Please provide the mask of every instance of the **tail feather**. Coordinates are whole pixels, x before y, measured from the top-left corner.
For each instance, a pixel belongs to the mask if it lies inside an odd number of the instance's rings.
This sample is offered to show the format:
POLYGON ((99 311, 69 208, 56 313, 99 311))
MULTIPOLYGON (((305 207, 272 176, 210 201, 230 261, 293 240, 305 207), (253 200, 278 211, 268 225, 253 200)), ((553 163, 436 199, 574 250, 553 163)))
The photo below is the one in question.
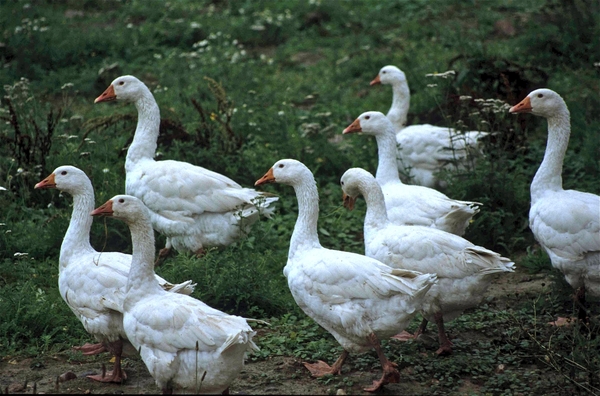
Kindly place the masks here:
POLYGON ((193 292, 197 284, 192 282, 192 280, 188 280, 178 284, 174 284, 167 282, 162 285, 164 289, 172 293, 177 293, 187 295, 191 295, 193 292))

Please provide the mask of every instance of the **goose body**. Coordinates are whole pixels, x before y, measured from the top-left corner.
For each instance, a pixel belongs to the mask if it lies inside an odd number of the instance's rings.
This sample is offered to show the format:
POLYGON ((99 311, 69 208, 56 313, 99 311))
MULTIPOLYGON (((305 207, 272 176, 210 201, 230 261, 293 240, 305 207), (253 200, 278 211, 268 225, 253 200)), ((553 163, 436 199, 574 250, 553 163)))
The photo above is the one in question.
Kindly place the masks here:
POLYGON ((352 168, 345 172, 341 179, 341 183, 347 205, 351 208, 357 196, 363 195, 367 203, 367 211, 364 224, 365 255, 376 259, 394 268, 437 274, 438 282, 433 285, 425 297, 421 311, 425 320, 418 331, 423 332, 428 321, 434 321, 438 326, 440 346, 437 353, 451 353, 451 344, 444 331, 444 323, 457 317, 466 309, 476 307, 483 299, 490 283, 501 273, 513 272, 514 263, 492 251, 473 244, 459 236, 430 227, 399 225, 391 223, 388 219, 381 187, 370 173, 360 168, 352 168))
POLYGON ((398 374, 395 365, 386 359, 379 345, 379 339, 389 337, 406 327, 410 320, 419 309, 426 293, 435 281, 435 275, 411 271, 393 269, 377 260, 358 254, 328 249, 321 246, 317 233, 318 209, 318 192, 313 175, 305 165, 296 160, 286 159, 277 162, 256 184, 275 182, 293 186, 298 200, 299 210, 298 218, 291 238, 287 264, 284 269, 290 291, 296 302, 305 313, 333 335, 345 350, 339 360, 331 367, 322 362, 304 365, 316 376, 327 374, 338 374, 348 353, 361 353, 375 347, 385 374, 367 390, 372 391, 378 389, 386 383, 398 381, 398 374))
POLYGON ((166 250, 161 251, 161 256, 166 255, 171 247, 179 251, 189 251, 201 255, 205 248, 213 246, 222 247, 230 244, 249 232, 251 225, 257 221, 260 215, 270 217, 274 209, 272 205, 278 198, 266 196, 262 193, 249 188, 245 188, 226 176, 186 162, 172 160, 158 161, 154 160, 159 132, 160 120, 160 111, 152 94, 145 84, 133 76, 121 76, 113 81, 106 91, 95 100, 95 103, 114 100, 121 100, 134 103, 138 111, 138 122, 133 140, 128 150, 125 164, 126 176, 126 193, 141 199, 150 211, 153 228, 167 237, 166 250))
MULTIPOLYGON (((74 166, 60 166, 46 178, 35 185, 35 188, 55 188, 66 192, 73 196, 74 204, 70 223, 62 243, 60 252, 58 281, 60 294, 71 310, 79 319, 88 333, 95 337, 101 343, 97 345, 87 344, 80 348, 85 354, 93 354, 108 350, 116 356, 115 369, 107 377, 91 376, 95 380, 119 382, 124 378, 119 362, 122 351, 123 342, 128 343, 123 327, 123 303, 128 274, 130 270, 132 255, 115 252, 98 252, 90 245, 90 232, 93 219, 90 214, 94 207, 94 192, 91 182, 84 172, 74 166)), ((164 289, 179 293, 192 294, 195 285, 189 281, 175 285, 156 275, 157 284, 164 289)))
POLYGON ((564 190, 562 183, 562 167, 570 135, 570 115, 564 100, 554 91, 547 89, 539 89, 532 92, 522 101, 510 109, 510 113, 530 113, 547 118, 548 124, 548 139, 543 160, 530 186, 531 200, 529 215, 529 225, 536 239, 547 253, 553 266, 561 271, 570 285, 577 290, 576 298, 583 303, 586 291, 595 296, 600 296, 600 196, 575 190, 564 190))
POLYGON ((395 132, 389 119, 381 112, 370 111, 362 114, 349 126, 343 132, 344 134, 358 132, 362 132, 369 135, 374 135, 377 141, 378 151, 378 163, 376 178, 383 191, 389 220, 395 224, 404 225, 419 225, 435 228, 458 235, 463 235, 472 218, 479 210, 478 203, 474 202, 455 200, 436 190, 428 187, 404 184, 400 179, 395 160, 395 132))
POLYGON ((392 122, 396 133, 396 141, 398 148, 397 165, 402 176, 410 183, 433 188, 444 188, 446 184, 438 179, 437 173, 443 169, 449 170, 466 168, 481 152, 481 138, 490 133, 479 131, 470 131, 462 132, 451 128, 435 126, 430 124, 423 124, 406 126, 407 116, 410 104, 410 93, 405 74, 395 66, 389 65, 383 67, 375 78, 371 81, 371 85, 382 84, 388 84, 392 86, 393 94, 392 104, 387 114, 388 119, 392 122))
POLYGON ((244 318, 227 314, 189 296, 169 293, 162 289, 155 278, 153 269, 154 237, 149 211, 139 199, 128 195, 118 195, 93 211, 93 215, 107 215, 123 220, 130 228, 133 246, 133 255, 123 307, 123 326, 128 338, 140 354, 150 373, 165 394, 174 390, 198 393, 220 393, 226 390, 242 370, 246 353, 258 349, 252 340, 255 333, 244 318))

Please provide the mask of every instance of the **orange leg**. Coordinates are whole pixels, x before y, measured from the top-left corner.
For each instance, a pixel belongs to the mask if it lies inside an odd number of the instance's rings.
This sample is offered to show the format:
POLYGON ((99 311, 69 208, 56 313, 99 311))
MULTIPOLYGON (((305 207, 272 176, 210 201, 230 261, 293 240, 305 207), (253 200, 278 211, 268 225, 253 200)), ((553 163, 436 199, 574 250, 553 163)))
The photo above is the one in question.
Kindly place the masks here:
POLYGON ((319 362, 311 364, 306 362, 302 364, 311 372, 312 376, 317 377, 321 377, 325 375, 330 374, 335 375, 340 374, 342 365, 349 354, 345 349, 340 356, 332 366, 330 366, 326 363, 322 361, 317 361, 319 362))
POLYGON ((443 316, 442 312, 439 312, 433 315, 438 329, 438 336, 440 347, 436 352, 437 355, 445 355, 452 354, 452 348, 453 344, 452 343, 447 336, 444 325, 443 316))
POLYGON ((103 365, 103 373, 100 375, 91 375, 87 377, 93 380, 101 382, 108 382, 121 383, 128 378, 126 374, 121 367, 122 340, 118 340, 111 343, 107 344, 107 349, 115 355, 115 361, 113 370, 107 373, 104 372, 105 370, 103 365))
POLYGON ((413 339, 417 339, 419 335, 425 333, 428 322, 427 319, 424 318, 416 332, 413 334, 408 333, 407 331, 403 331, 400 333, 391 337, 392 338, 401 341, 408 341, 413 339))
POLYGON ((363 389, 368 392, 374 392, 378 390, 386 384, 391 383, 398 383, 400 379, 400 374, 396 367, 397 367, 397 364, 390 361, 387 358, 384 354, 381 348, 380 341, 374 333, 372 333, 366 338, 376 351, 381 363, 383 369, 383 373, 381 378, 377 381, 373 381, 373 385, 368 388, 363 389))

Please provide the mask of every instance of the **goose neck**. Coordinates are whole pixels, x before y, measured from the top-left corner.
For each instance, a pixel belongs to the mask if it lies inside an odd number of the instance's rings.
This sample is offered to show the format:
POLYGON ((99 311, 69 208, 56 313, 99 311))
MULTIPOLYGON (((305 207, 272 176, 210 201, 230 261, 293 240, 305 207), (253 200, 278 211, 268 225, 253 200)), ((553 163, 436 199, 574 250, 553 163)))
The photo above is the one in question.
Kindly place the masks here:
POLYGON ((155 277, 154 268, 154 233, 149 218, 145 218, 129 223, 132 241, 132 259, 127 286, 127 304, 133 304, 146 295, 160 292, 161 289, 155 277))
POLYGON ((151 92, 147 90, 134 102, 138 112, 138 117, 137 124, 133 140, 128 150, 126 160, 126 170, 129 171, 132 166, 144 159, 153 159, 155 155, 157 147, 157 140, 159 135, 160 125, 160 110, 151 92))
POLYGON ((387 116, 395 127, 395 131, 399 131, 406 126, 408 112, 410 104, 410 93, 408 85, 406 82, 396 82, 392 84, 392 89, 393 95, 392 104, 388 112, 387 116))
POLYGON ((291 257, 297 252, 303 249, 308 249, 321 247, 318 236, 317 230, 319 210, 319 200, 317 187, 314 179, 310 181, 306 181, 294 186, 298 202, 298 217, 293 232, 290 243, 289 257, 291 257))
POLYGON ((362 179, 359 185, 359 189, 365 200, 367 206, 364 226, 365 232, 369 229, 378 229, 388 223, 388 217, 383 193, 381 187, 375 179, 370 178, 368 179, 362 179))
POLYGON ((66 267, 72 256, 75 255, 88 252, 95 252, 89 241, 90 230, 93 222, 93 218, 90 214, 94 209, 94 194, 90 183, 89 188, 83 192, 77 193, 73 195, 73 209, 70 222, 62 243, 59 260, 61 269, 66 267))
POLYGON ((532 201, 540 197, 544 191, 557 191, 562 190, 562 170, 564 158, 567 150, 570 133, 570 122, 568 110, 566 113, 561 113, 552 117, 547 118, 548 124, 548 136, 546 148, 542 162, 534 177, 531 187, 531 191, 532 201))
POLYGON ((384 133, 376 135, 376 139, 378 148, 378 165, 376 175, 376 180, 382 185, 389 182, 400 182, 397 161, 397 151, 395 133, 391 124, 390 124, 384 133))

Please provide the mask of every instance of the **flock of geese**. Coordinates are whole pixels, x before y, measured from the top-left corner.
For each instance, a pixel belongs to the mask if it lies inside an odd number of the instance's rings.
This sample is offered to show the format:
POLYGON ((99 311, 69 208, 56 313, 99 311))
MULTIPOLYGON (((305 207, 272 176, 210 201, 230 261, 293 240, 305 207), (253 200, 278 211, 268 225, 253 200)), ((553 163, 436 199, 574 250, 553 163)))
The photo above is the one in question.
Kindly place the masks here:
MULTIPOLYGON (((250 319, 223 313, 190 296, 195 286, 191 280, 175 285, 156 275, 154 230, 166 236, 166 246, 160 250, 159 259, 166 257, 172 249, 202 255, 207 247, 226 246, 247 233, 260 216, 272 217, 277 196, 243 187, 224 175, 184 162, 172 160, 154 161, 160 122, 159 107, 147 86, 134 76, 120 76, 94 102, 120 101, 133 102, 138 110, 137 127, 125 161, 127 195, 117 195, 96 209, 92 184, 84 172, 73 166, 60 166, 34 188, 55 188, 71 194, 74 202, 71 220, 62 244, 59 261, 59 294, 98 343, 76 347, 87 355, 108 351, 115 356, 113 371, 89 377, 102 382, 121 382, 128 377, 121 367, 122 354, 138 352, 162 393, 182 392, 225 393, 242 369, 246 353, 257 349, 250 319), (132 255, 115 252, 98 252, 89 244, 93 216, 109 216, 124 221, 130 229, 133 247, 132 255)), ((340 177, 345 206, 351 210, 357 197, 363 196, 367 205, 364 227, 365 255, 323 248, 318 238, 319 196, 314 176, 306 165, 294 159, 279 159, 254 186, 278 182, 295 188, 299 214, 290 241, 287 263, 283 271, 294 299, 305 313, 333 335, 344 351, 332 366, 322 361, 304 364, 314 377, 339 373, 347 355, 375 349, 382 365, 383 375, 365 390, 373 392, 386 384, 400 381, 396 364, 386 358, 379 341, 391 337, 406 341, 424 332, 429 321, 437 325, 440 355, 453 352, 443 324, 480 303, 493 279, 514 271, 514 262, 493 251, 473 244, 461 236, 479 209, 480 203, 455 200, 432 188, 439 185, 436 175, 448 162, 446 148, 455 146, 454 159, 466 160, 468 149, 477 146, 484 132, 461 133, 448 128, 425 125, 405 126, 409 103, 409 91, 404 73, 394 66, 384 66, 371 84, 392 84, 393 104, 387 115, 374 111, 364 112, 342 132, 375 136, 379 159, 376 176, 360 168, 350 168, 340 177), (414 335, 404 330, 418 311, 425 318, 414 335), (418 185, 404 184, 399 175, 409 169, 418 185)), ((508 111, 512 113, 531 113, 548 119, 548 140, 544 158, 531 185, 530 227, 542 247, 576 292, 576 298, 583 304, 586 292, 600 296, 600 196, 562 188, 561 172, 570 133, 569 110, 560 95, 548 89, 537 89, 508 111)))

